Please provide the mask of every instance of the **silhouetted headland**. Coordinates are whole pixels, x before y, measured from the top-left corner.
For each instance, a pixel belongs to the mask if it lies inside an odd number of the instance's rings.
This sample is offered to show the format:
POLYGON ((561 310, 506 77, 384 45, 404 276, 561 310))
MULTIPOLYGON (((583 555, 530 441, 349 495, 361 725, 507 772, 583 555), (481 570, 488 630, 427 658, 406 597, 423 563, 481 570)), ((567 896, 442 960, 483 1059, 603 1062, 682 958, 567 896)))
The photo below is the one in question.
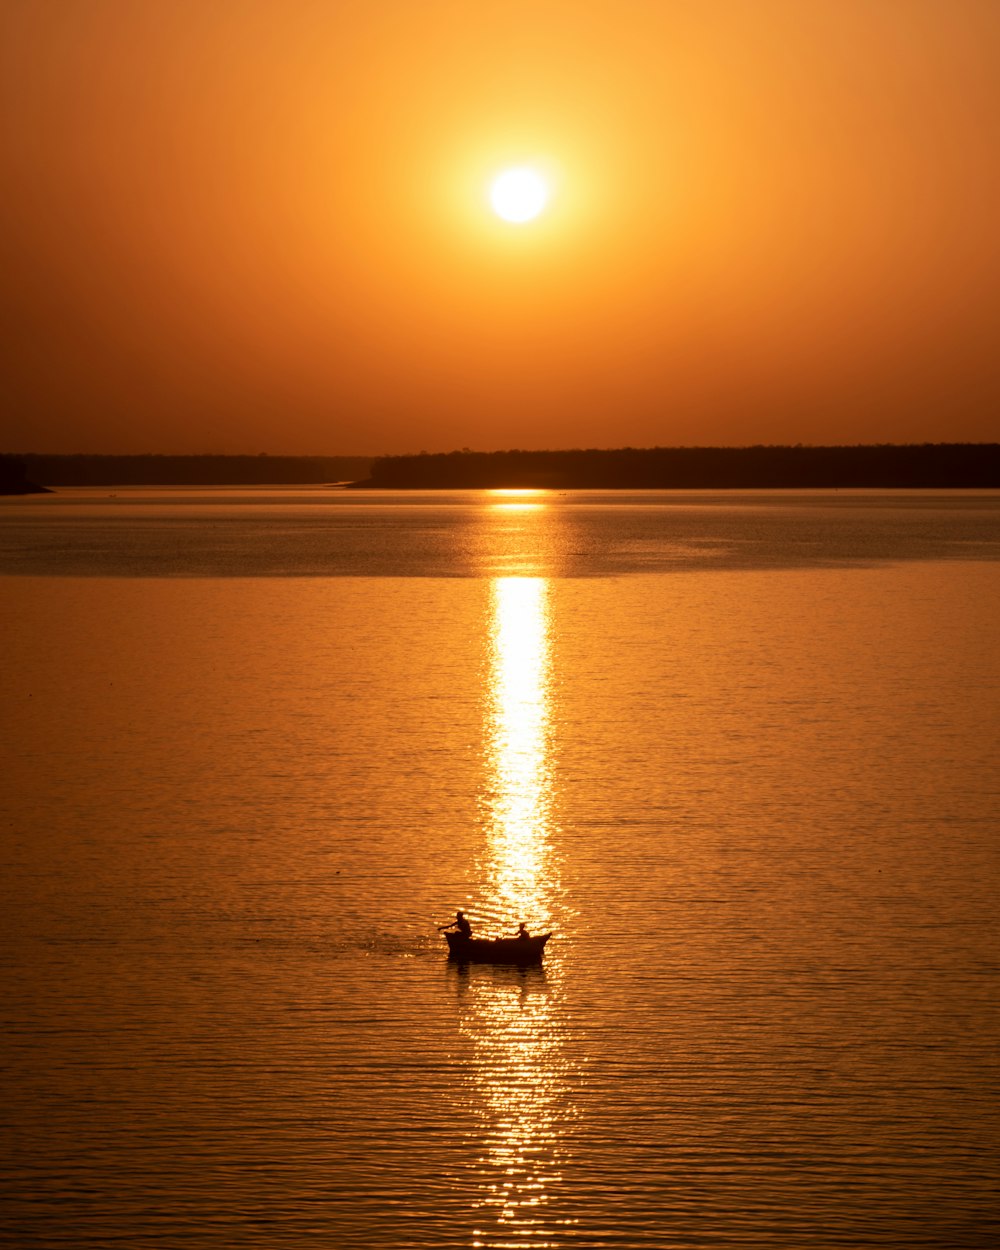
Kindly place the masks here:
POLYGON ((946 444, 823 446, 673 447, 530 451, 520 450, 387 456, 376 459, 368 479, 355 485, 365 488, 402 489, 485 489, 494 488, 597 489, 740 489, 877 488, 885 489, 1000 488, 1000 444, 946 444))
POLYGON ((48 493, 47 488, 39 485, 27 477, 26 466, 22 458, 6 455, 0 455, 0 495, 18 495, 48 493))

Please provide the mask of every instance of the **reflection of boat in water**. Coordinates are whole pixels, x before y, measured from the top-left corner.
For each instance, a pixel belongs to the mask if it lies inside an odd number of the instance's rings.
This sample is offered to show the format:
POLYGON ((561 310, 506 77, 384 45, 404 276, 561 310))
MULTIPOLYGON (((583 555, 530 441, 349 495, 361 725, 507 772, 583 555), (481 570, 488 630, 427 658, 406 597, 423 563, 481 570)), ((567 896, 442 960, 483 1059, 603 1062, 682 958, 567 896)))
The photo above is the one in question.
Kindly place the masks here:
POLYGON ((445 936, 447 940, 451 959, 466 961, 502 963, 535 963, 541 961, 545 945, 551 935, 550 933, 535 936, 491 939, 470 938, 460 933, 447 932, 445 936))

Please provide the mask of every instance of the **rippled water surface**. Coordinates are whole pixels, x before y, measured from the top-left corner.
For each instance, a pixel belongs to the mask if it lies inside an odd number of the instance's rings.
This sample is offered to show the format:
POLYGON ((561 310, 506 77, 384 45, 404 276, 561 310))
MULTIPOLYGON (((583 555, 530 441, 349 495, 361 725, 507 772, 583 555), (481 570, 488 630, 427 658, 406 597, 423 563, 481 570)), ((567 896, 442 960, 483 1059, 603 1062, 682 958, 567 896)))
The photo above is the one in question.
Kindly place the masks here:
POLYGON ((996 494, 560 495, 81 491, 0 503, 0 643, 4 660, 0 1005, 3 1021, 0 1245, 40 1247, 492 1247, 989 1247, 998 1235, 997 972, 1000 499, 996 494), (527 969, 449 964, 437 928, 462 906, 482 934, 553 930, 544 964, 527 969))

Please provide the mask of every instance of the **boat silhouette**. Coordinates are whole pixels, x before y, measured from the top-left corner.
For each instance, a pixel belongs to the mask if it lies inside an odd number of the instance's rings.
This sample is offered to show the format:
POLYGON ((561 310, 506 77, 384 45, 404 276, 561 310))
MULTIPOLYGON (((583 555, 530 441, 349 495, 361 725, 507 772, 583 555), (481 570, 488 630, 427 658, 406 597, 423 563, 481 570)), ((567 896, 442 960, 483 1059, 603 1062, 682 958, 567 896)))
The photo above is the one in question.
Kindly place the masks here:
POLYGON ((462 961, 502 963, 532 963, 541 961, 544 948, 552 933, 533 936, 521 936, 510 938, 471 938, 457 932, 447 932, 445 936, 448 943, 450 958, 462 961))

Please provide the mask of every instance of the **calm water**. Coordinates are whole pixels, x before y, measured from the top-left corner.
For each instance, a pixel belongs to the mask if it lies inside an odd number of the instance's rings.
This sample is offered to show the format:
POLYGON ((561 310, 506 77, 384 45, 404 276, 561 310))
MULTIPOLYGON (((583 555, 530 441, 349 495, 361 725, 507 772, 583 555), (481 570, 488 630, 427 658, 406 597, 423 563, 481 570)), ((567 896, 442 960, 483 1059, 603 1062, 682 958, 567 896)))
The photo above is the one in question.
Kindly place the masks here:
POLYGON ((316 492, 80 492, 0 503, 0 642, 3 658, 0 926, 4 1066, 0 1244, 37 1247, 234 1248, 641 1247, 988 1247, 998 1235, 997 974, 1000 498, 997 494, 371 495, 316 492), (554 930, 543 968, 523 970, 449 965, 435 929, 463 906, 481 933, 554 930))

